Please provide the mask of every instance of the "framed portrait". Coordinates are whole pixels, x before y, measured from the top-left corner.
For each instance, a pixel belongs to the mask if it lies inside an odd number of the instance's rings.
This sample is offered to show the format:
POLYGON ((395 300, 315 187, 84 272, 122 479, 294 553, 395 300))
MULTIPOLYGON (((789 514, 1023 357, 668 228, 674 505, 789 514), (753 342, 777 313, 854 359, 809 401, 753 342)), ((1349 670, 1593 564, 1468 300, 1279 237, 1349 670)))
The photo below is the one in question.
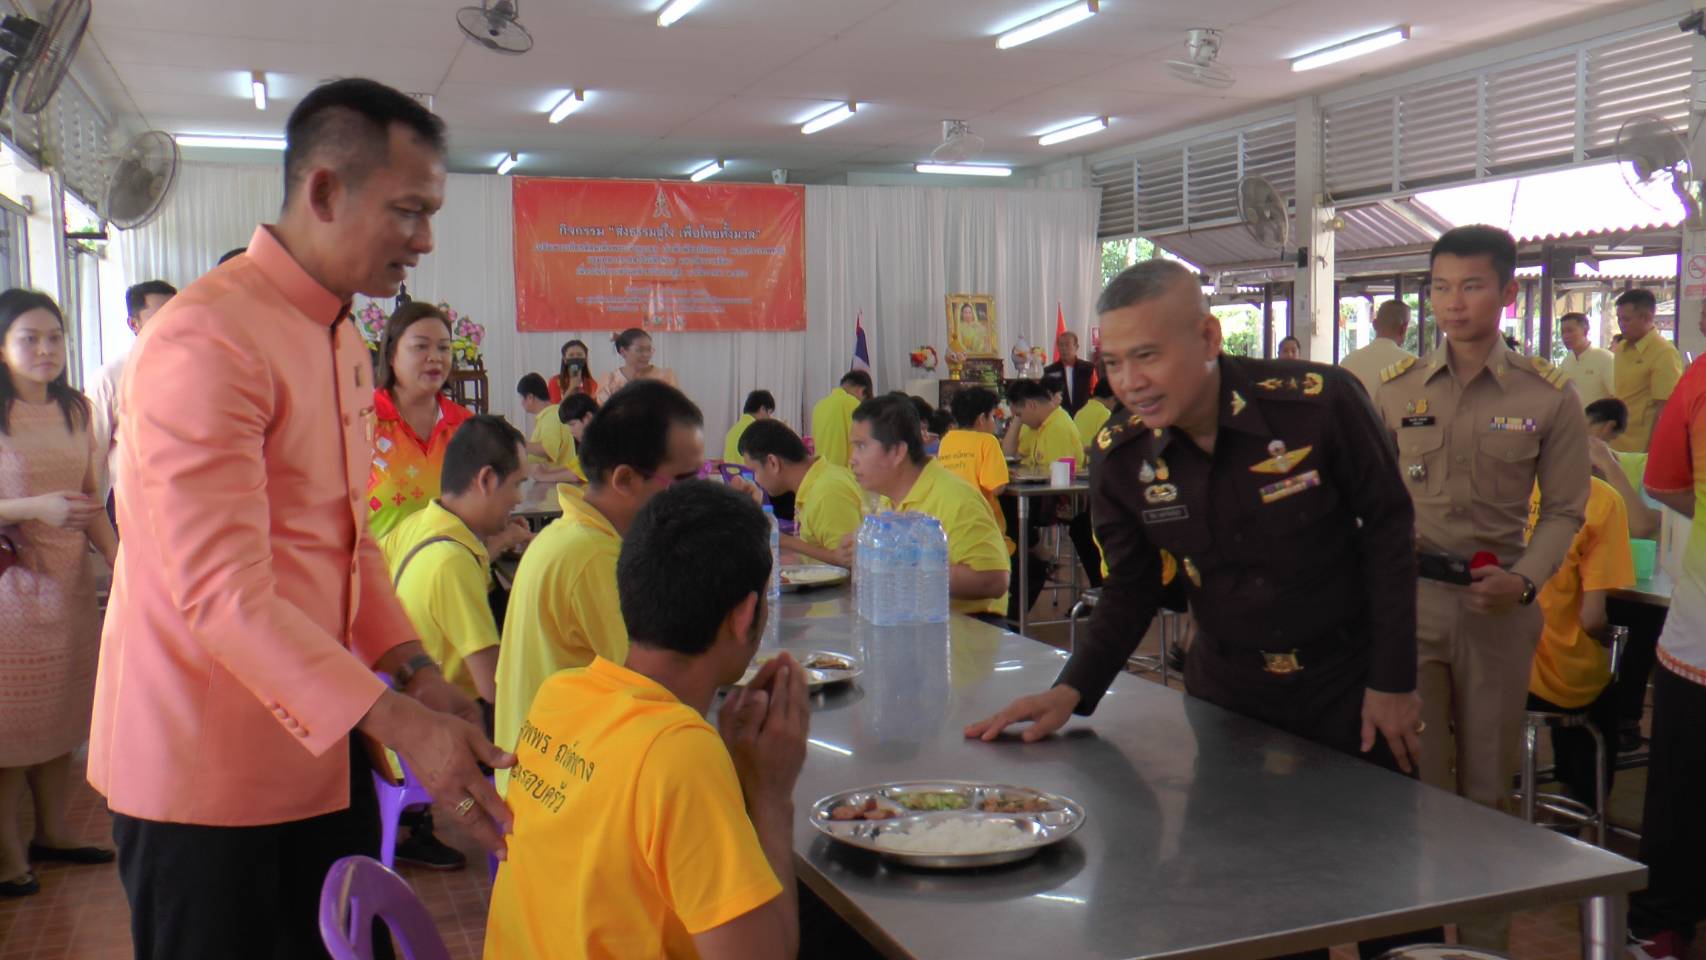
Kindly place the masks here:
POLYGON ((951 351, 956 349, 970 357, 1000 358, 1000 353, 993 296, 976 294, 949 294, 945 296, 948 327, 948 341, 951 351))

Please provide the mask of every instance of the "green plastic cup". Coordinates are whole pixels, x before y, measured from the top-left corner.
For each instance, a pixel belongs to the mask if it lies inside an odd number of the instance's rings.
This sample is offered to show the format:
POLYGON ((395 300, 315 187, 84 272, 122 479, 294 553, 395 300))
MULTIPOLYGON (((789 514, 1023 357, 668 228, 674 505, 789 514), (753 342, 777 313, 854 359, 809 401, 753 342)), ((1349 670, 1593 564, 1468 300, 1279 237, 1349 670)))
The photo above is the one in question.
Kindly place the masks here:
POLYGON ((1634 538, 1631 542, 1635 574, 1638 580, 1644 581, 1652 578, 1655 569, 1657 546, 1656 541, 1649 539, 1642 539, 1634 538))

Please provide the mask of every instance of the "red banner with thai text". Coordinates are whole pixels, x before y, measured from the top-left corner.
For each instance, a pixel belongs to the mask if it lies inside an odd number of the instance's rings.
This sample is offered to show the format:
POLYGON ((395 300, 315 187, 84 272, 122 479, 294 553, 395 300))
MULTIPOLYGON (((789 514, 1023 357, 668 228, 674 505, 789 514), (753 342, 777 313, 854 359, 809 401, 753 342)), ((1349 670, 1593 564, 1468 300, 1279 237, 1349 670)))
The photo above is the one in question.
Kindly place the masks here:
POLYGON ((654 331, 784 331, 805 329, 804 187, 786 185, 532 178, 516 178, 513 187, 517 329, 523 332, 614 330, 636 327, 654 331))

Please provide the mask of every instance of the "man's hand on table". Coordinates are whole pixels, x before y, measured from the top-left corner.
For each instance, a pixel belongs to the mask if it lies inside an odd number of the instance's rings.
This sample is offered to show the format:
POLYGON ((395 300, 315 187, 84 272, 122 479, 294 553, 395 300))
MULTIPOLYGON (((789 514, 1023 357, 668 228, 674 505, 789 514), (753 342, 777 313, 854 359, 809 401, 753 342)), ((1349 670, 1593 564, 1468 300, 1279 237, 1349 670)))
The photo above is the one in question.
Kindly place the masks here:
POLYGON ((1081 699, 1079 692, 1072 687, 1060 684, 1043 693, 1021 697, 992 717, 967 726, 964 731, 964 737, 993 741, 1012 725, 1028 721, 1030 725, 1020 734, 1023 742, 1034 742, 1052 733, 1065 724, 1081 699))
MULTIPOLYGON (((457 715, 463 703, 471 707, 472 702, 438 676, 436 680, 416 677, 407 696, 387 689, 358 724, 360 730, 398 753, 447 817, 466 829, 481 845, 502 860, 508 854, 505 838, 514 821, 507 807, 478 765, 507 769, 515 764, 514 756, 498 749, 485 737, 479 726, 457 715), (425 701, 436 701, 451 709, 447 711, 429 707, 425 701)), ((437 675, 436 669, 421 672, 437 675)))
POLYGON ((1421 699, 1416 692, 1390 693, 1366 689, 1361 712, 1361 751, 1367 753, 1375 746, 1377 733, 1385 739, 1402 771, 1411 773, 1420 756, 1420 737, 1423 727, 1420 719, 1421 699))

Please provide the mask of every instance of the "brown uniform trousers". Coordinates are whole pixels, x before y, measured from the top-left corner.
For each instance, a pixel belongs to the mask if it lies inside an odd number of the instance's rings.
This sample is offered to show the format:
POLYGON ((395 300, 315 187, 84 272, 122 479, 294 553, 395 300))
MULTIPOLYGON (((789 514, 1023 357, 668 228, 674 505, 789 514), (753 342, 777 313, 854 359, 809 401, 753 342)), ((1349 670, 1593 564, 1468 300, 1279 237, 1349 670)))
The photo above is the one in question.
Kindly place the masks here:
MULTIPOLYGON (((1559 566, 1584 518, 1589 485, 1589 457, 1584 416, 1572 387, 1547 364, 1512 352, 1498 341, 1481 369, 1460 378, 1450 367, 1444 343, 1423 359, 1400 362, 1384 371, 1375 402, 1397 441, 1399 461, 1415 503, 1418 549, 1470 558, 1485 551, 1497 556, 1500 565, 1542 586, 1559 566), (1538 482, 1541 495, 1538 519, 1525 543, 1532 492, 1538 482)), ((1418 588, 1418 690, 1423 700, 1421 779, 1485 805, 1509 810, 1534 649, 1542 628, 1538 606, 1514 606, 1484 614, 1469 608, 1465 587, 1423 579, 1418 588)), ((1507 935, 1503 923, 1494 921, 1481 936, 1465 924, 1465 942, 1501 948, 1507 935)))

